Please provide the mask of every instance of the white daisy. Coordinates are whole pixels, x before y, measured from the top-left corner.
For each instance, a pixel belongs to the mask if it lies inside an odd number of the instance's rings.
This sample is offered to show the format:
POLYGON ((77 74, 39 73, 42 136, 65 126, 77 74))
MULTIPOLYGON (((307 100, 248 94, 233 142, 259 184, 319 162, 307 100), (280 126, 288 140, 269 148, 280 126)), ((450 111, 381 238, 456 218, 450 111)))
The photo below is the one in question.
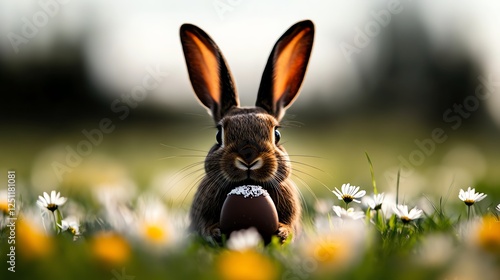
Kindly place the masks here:
POLYGON ((64 219, 66 220, 62 220, 61 225, 58 224, 58 225, 62 230, 63 231, 67 231, 73 235, 76 236, 80 235, 80 233, 79 224, 75 221, 64 219))
POLYGON ((359 203, 360 203, 360 201, 356 199, 361 198, 367 193, 363 190, 359 191, 360 187, 354 186, 350 186, 349 182, 348 184, 343 184, 340 191, 336 188, 332 192, 337 196, 339 200, 343 200, 347 204, 353 201, 359 203))
POLYGON ((364 201, 365 203, 370 209, 375 210, 379 210, 383 207, 382 206, 385 196, 384 192, 379 194, 374 194, 373 197, 368 196, 364 198, 364 201))
POLYGON ((43 193, 43 197, 39 195, 39 199, 37 201, 37 206, 38 204, 41 208, 45 208, 53 212, 58 209, 58 207, 64 204, 67 200, 67 198, 63 197, 60 196, 60 192, 57 192, 53 190, 50 196, 45 192, 43 193))
POLYGON ((230 237, 227 242, 227 247, 232 250, 241 251, 254 248, 258 246, 258 245, 262 243, 262 239, 260 234, 255 228, 251 227, 251 228, 243 230, 235 231, 230 234, 230 237))
POLYGON ((415 207, 409 211, 408 210, 408 206, 406 205, 398 205, 394 207, 393 206, 394 213, 400 218, 402 222, 406 224, 413 220, 415 220, 421 218, 423 211, 415 207))
POLYGON ((334 212, 335 212, 337 216, 343 219, 347 219, 356 220, 364 218, 365 215, 364 212, 360 211, 355 211, 354 208, 345 209, 339 206, 333 206, 332 208, 334 212))
POLYGON ((125 227, 122 229, 125 234, 130 234, 132 238, 136 239, 143 244, 149 247, 153 252, 161 254, 167 248, 179 245, 185 233, 185 228, 184 217, 173 210, 167 207, 160 197, 154 194, 142 194, 137 201, 137 206, 132 213, 133 215, 131 221, 125 220, 125 227))
POLYGON ((496 207, 496 210, 500 212, 500 205, 499 203, 496 207))
POLYGON ((477 193, 475 192, 475 188, 468 187, 467 191, 464 191, 462 188, 459 193, 459 197, 467 206, 471 206, 472 205, 476 202, 483 200, 487 195, 483 193, 477 193))

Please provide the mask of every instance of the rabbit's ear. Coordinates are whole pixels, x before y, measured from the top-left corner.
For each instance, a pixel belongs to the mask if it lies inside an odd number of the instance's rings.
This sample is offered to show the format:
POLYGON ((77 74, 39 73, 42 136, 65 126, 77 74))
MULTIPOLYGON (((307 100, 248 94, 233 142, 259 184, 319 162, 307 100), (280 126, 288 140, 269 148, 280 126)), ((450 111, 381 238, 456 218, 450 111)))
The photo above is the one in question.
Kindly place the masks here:
POLYGON ((189 24, 183 24, 180 29, 180 36, 183 49, 191 83, 196 94, 201 103, 210 110, 215 122, 219 121, 229 109, 235 106, 239 106, 239 103, 232 76, 221 52, 213 40, 202 30, 196 26, 189 24))
POLYGON ((313 43, 314 35, 314 24, 309 20, 305 20, 297 23, 288 29, 276 43, 271 53, 264 71, 258 93, 256 105, 264 109, 279 120, 283 115, 286 108, 292 104, 298 93, 305 74, 313 43))

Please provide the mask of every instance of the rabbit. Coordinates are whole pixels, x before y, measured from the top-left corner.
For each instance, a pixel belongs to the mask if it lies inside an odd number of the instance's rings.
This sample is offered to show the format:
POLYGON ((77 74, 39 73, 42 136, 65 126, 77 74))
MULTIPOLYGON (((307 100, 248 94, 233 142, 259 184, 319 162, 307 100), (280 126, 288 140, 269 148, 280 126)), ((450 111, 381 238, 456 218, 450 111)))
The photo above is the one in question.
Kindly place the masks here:
POLYGON ((205 175, 200 182, 190 209, 190 231, 215 244, 222 244, 222 235, 219 226, 219 220, 222 207, 227 195, 233 188, 243 185, 258 185, 266 189, 274 202, 278 213, 279 227, 275 234, 283 242, 294 237, 300 229, 301 207, 298 190, 290 178, 291 166, 288 154, 280 144, 280 122, 286 110, 296 99, 305 74, 312 48, 314 36, 314 24, 309 20, 304 20, 293 25, 280 37, 273 48, 264 70, 254 107, 240 107, 239 100, 234 81, 228 66, 218 46, 203 30, 192 24, 183 24, 180 29, 180 38, 191 83, 195 93, 201 104, 207 108, 217 126, 216 143, 207 154, 205 161, 205 175))

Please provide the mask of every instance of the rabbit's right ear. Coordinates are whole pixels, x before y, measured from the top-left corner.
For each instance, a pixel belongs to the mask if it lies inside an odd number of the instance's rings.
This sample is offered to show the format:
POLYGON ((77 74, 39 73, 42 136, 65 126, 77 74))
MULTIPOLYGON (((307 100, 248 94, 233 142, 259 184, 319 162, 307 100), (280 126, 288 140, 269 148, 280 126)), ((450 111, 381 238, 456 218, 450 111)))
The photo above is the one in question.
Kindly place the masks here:
POLYGON ((223 117, 228 110, 235 106, 239 106, 239 102, 235 88, 233 79, 225 60, 220 50, 213 40, 201 29, 194 25, 188 24, 183 24, 180 29, 180 36, 191 83, 196 94, 201 103, 210 110, 212 116, 216 123, 223 117))
POLYGON ((313 44, 314 36, 314 24, 309 20, 305 20, 297 23, 292 26, 279 38, 272 51, 264 71, 258 93, 256 105, 264 109, 279 120, 283 115, 285 109, 291 105, 297 96, 305 74, 313 44))

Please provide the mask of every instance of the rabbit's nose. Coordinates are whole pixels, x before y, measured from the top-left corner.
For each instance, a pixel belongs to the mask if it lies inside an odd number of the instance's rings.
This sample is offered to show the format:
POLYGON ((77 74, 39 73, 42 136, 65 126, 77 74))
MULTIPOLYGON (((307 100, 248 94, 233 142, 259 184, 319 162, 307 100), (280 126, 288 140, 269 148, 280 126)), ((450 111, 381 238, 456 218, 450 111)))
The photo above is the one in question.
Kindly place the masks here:
POLYGON ((251 164, 256 159, 259 154, 256 148, 250 145, 246 145, 240 149, 239 150, 238 152, 241 157, 247 164, 251 164))

